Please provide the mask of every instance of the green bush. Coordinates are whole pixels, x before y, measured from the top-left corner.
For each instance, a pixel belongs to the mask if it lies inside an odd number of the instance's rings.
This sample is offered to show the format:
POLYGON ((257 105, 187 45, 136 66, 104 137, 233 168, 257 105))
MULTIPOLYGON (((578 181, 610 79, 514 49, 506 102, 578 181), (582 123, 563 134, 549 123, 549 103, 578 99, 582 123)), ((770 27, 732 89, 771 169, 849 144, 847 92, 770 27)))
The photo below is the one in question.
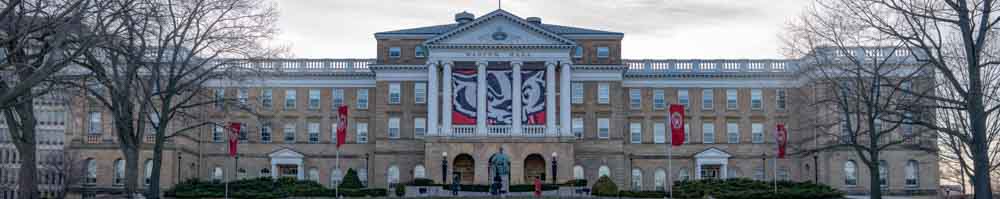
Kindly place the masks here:
POLYGON ((340 189, 359 189, 363 188, 363 185, 358 176, 357 172, 352 169, 349 169, 344 177, 342 182, 341 183, 338 187, 340 189))
POLYGON ((415 178, 410 184, 410 185, 415 186, 433 186, 435 185, 433 180, 426 178, 415 178))
POLYGON ((372 197, 384 197, 388 195, 387 193, 388 193, 387 189, 379 188, 373 188, 371 189, 364 189, 360 190, 367 196, 372 197))
POLYGON ((394 191, 396 196, 401 197, 405 195, 406 191, 406 186, 402 185, 397 185, 399 186, 395 186, 394 191))
MULTIPOLYGON (((475 192, 489 192, 490 190, 490 186, 488 185, 474 184, 461 184, 460 186, 459 184, 460 191, 475 192)), ((449 185, 442 185, 443 190, 449 190, 449 192, 452 188, 452 185, 448 184, 449 185)))
MULTIPOLYGON (((509 190, 509 192, 534 192, 535 190, 534 185, 532 184, 523 184, 519 185, 510 185, 509 190)), ((542 190, 545 191, 554 190, 558 190, 559 186, 555 184, 542 184, 542 190)))
POLYGON ((583 187, 587 185, 587 180, 583 179, 573 179, 575 180, 570 180, 563 183, 563 186, 579 187, 583 187))
POLYGON ((610 197, 614 197, 618 195, 618 189, 616 184, 607 176, 601 176, 592 187, 592 195, 610 197))
POLYGON ((729 179, 725 180, 701 180, 680 182, 674 185, 674 196, 678 198, 700 198, 709 195, 719 199, 749 199, 753 198, 770 199, 814 199, 827 199, 842 198, 844 193, 829 186, 811 183, 789 182, 786 181, 778 182, 778 190, 776 194, 774 191, 774 186, 772 182, 758 181, 747 179, 729 179))
POLYGON ((620 197, 637 198, 662 198, 666 197, 667 193, 662 191, 620 191, 619 194, 620 197))
POLYGON ((347 197, 364 197, 366 196, 366 192, 364 192, 360 189, 340 189, 339 191, 339 195, 347 197))

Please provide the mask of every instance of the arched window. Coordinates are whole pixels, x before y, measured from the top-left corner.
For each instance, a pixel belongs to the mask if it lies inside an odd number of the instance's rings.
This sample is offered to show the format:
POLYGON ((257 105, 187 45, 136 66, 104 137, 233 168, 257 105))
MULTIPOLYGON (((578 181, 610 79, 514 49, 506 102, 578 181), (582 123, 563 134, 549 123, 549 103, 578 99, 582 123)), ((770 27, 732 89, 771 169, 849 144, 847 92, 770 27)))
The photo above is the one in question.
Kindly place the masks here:
POLYGON ((915 160, 908 160, 905 169, 905 178, 906 186, 911 186, 909 187, 918 186, 919 184, 919 165, 917 161, 915 160))
POLYGON ((338 186, 342 180, 342 171, 335 168, 334 167, 331 171, 330 178, 330 187, 332 188, 338 186))
POLYGON ((86 174, 86 178, 84 182, 84 183, 88 185, 92 185, 96 183, 97 173, 97 166, 96 162, 97 161, 92 158, 88 158, 85 162, 86 174))
POLYGON ((755 167, 753 171, 753 177, 751 177, 755 180, 761 181, 765 180, 765 172, 763 167, 755 167))
POLYGON ((313 167, 308 170, 308 180, 315 181, 315 182, 319 182, 319 172, 317 168, 313 167))
POLYGON ((573 167, 573 171, 574 179, 580 180, 581 179, 585 179, 584 170, 582 166, 577 165, 573 167))
POLYGON ((780 180, 786 181, 790 180, 790 177, 788 168, 784 167, 780 167, 777 172, 777 179, 780 180))
POLYGON ((153 169, 153 162, 151 159, 147 159, 145 162, 145 166, 144 181, 147 186, 150 184, 151 176, 153 169))
POLYGON ((598 172, 598 178, 600 178, 602 176, 606 176, 610 177, 610 169, 606 166, 603 165, 599 167, 598 172))
POLYGON ((843 182, 847 185, 851 185, 852 186, 857 185, 857 167, 856 163, 852 160, 848 160, 844 165, 845 182, 843 182))
POLYGON ((423 165, 416 165, 414 168, 413 172, 413 176, 415 179, 418 178, 426 178, 426 173, 425 169, 423 165))
POLYGON ((240 180, 248 178, 247 177, 247 170, 244 168, 239 168, 237 171, 237 179, 241 179, 240 180))
POLYGON ((214 167, 212 174, 212 180, 216 182, 221 182, 223 177, 223 169, 220 167, 214 167))
POLYGON ((387 177, 387 182, 390 187, 394 187, 395 185, 399 183, 399 178, 400 178, 399 174, 399 170, 397 166, 393 165, 391 165, 388 169, 386 177, 387 177))
POLYGON ((888 185, 888 180, 889 174, 888 167, 889 167, 887 162, 883 160, 879 160, 879 181, 881 186, 883 187, 887 187, 888 185))
POLYGON ((664 191, 667 179, 666 178, 666 174, 664 170, 662 169, 657 169, 654 174, 654 182, 655 190, 658 191, 664 191))
POLYGON ((368 173, 366 168, 360 168, 358 172, 358 176, 363 186, 367 187, 368 185, 368 173))
POLYGON ((637 191, 641 190, 642 186, 642 172, 640 169, 636 168, 633 168, 631 172, 632 178, 632 182, 631 186, 633 191, 637 191))
POLYGON ((689 174, 687 168, 682 168, 679 170, 678 179, 684 181, 689 180, 689 174))
POLYGON ((259 172, 259 177, 271 177, 271 173, 269 169, 267 168, 262 168, 259 172))
POLYGON ((123 159, 118 159, 114 161, 114 168, 113 185, 120 186, 124 184, 125 167, 125 163, 123 159))

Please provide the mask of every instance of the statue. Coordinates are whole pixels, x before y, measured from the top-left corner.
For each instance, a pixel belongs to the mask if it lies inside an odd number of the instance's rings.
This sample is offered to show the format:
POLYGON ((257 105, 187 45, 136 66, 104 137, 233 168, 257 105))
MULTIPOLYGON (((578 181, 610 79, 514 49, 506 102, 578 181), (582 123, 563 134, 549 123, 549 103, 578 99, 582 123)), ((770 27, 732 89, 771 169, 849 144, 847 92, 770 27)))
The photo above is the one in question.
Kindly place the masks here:
POLYGON ((509 159, 506 154, 504 154, 502 146, 497 153, 493 155, 493 156, 489 161, 492 172, 493 180, 492 186, 493 188, 493 194, 498 195, 505 193, 508 182, 505 181, 506 177, 509 177, 510 169, 510 163, 509 159))

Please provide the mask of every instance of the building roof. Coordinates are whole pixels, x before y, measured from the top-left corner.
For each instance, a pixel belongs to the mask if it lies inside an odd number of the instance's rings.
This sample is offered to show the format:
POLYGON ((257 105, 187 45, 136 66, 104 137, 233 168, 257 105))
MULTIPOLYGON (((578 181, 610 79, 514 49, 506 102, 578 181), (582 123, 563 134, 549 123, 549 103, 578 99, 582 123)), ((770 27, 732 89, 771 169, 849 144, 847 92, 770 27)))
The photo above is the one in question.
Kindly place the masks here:
MULTIPOLYGON (((460 27, 461 24, 457 23, 451 23, 449 24, 437 25, 406 29, 381 32, 375 33, 375 35, 437 35, 445 33, 460 27)), ((624 33, 599 30, 584 28, 542 23, 537 26, 555 34, 563 35, 574 34, 578 35, 582 34, 587 35, 624 35, 624 33)), ((502 10, 498 10, 493 12, 504 11, 502 10)), ((479 17, 490 15, 488 14, 479 17)))

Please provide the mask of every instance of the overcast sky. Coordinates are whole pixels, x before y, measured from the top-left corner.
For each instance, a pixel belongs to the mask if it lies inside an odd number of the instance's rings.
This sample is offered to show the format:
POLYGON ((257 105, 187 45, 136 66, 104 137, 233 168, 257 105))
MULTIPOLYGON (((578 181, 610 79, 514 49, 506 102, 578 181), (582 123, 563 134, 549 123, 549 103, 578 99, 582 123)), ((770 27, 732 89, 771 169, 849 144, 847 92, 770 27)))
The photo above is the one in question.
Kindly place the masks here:
MULTIPOLYGON (((558 0, 503 0, 502 8, 523 18, 534 16, 541 17, 544 23, 572 26, 626 33, 623 42, 623 58, 717 59, 766 58, 782 58, 780 49, 782 45, 779 37, 787 23, 797 17, 811 1, 805 0, 588 0, 584 1, 558 0)), ((376 45, 373 33, 377 32, 452 23, 454 14, 465 10, 479 16, 497 9, 497 0, 281 0, 277 2, 280 12, 279 27, 282 31, 275 40, 290 47, 294 57, 309 58, 374 58, 376 45)))

